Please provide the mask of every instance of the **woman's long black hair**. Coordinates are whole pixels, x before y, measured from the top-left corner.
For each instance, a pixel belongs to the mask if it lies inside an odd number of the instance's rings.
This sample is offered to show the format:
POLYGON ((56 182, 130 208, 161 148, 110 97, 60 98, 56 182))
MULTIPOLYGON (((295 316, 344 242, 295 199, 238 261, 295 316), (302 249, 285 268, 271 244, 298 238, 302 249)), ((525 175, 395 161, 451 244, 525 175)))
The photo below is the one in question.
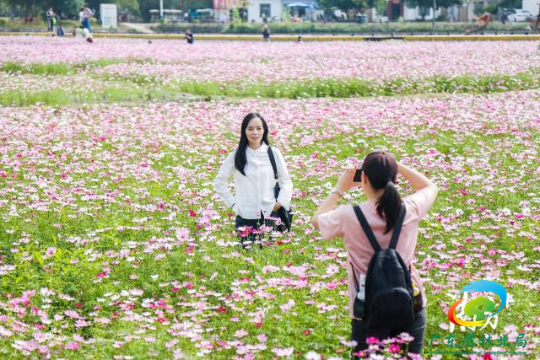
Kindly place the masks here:
POLYGON ((268 136, 268 132, 269 132, 267 124, 264 118, 258 113, 250 113, 245 116, 242 122, 241 129, 241 134, 239 144, 236 152, 235 159, 235 167, 242 175, 246 176, 245 171, 245 167, 247 163, 246 151, 248 144, 248 139, 246 134, 246 130, 251 120, 257 118, 261 120, 263 127, 264 132, 261 141, 269 145, 268 136))
POLYGON ((368 154, 363 163, 362 168, 373 188, 376 190, 384 189, 383 194, 378 198, 376 210, 378 215, 386 220, 385 234, 391 231, 394 227, 397 221, 401 207, 403 204, 401 197, 394 184, 397 180, 398 167, 395 158, 391 155, 381 151, 368 154))

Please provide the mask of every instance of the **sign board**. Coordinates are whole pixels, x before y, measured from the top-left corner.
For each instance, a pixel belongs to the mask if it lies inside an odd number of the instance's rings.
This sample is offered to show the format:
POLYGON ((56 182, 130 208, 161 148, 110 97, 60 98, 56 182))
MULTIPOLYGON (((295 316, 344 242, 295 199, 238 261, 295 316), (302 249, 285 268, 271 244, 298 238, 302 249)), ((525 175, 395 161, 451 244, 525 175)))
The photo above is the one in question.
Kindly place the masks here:
POLYGON ((100 4, 100 13, 101 17, 102 27, 107 28, 117 28, 117 21, 118 17, 117 10, 117 5, 115 4, 100 4))

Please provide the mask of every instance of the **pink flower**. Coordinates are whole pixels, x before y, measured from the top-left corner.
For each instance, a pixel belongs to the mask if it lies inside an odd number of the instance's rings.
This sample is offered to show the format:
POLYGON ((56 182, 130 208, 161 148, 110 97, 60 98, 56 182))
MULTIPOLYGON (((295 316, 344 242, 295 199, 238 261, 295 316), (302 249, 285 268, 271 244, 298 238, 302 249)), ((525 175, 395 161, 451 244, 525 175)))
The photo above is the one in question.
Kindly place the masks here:
POLYGON ((366 339, 366 343, 369 344, 379 344, 380 342, 378 338, 374 337, 369 337, 366 339))
POLYGON ((241 330, 237 330, 234 335, 237 338, 242 338, 248 335, 249 333, 249 332, 243 329, 239 329, 241 330))
POLYGON ((283 349, 279 348, 275 348, 271 350, 274 353, 279 357, 284 357, 293 355, 294 349, 293 347, 290 348, 285 348, 283 349))
POLYGON ((337 283, 334 281, 331 282, 326 284, 326 288, 330 290, 332 290, 336 288, 337 287, 337 283))
POLYGON ((66 349, 71 350, 76 350, 81 347, 81 344, 76 342, 68 342, 65 346, 66 349))
POLYGON ((389 351, 394 354, 398 353, 401 349, 399 345, 395 344, 391 344, 389 347, 389 351))
POLYGON ((402 333, 398 336, 405 342, 411 343, 414 339, 410 334, 403 332, 405 333, 402 333))
POLYGON ((57 250, 55 247, 49 247, 48 249, 47 247, 46 253, 45 253, 47 257, 51 257, 54 256, 57 250))
POLYGON ((71 318, 76 319, 80 318, 80 315, 75 311, 71 310, 67 310, 63 313, 67 316, 71 318))

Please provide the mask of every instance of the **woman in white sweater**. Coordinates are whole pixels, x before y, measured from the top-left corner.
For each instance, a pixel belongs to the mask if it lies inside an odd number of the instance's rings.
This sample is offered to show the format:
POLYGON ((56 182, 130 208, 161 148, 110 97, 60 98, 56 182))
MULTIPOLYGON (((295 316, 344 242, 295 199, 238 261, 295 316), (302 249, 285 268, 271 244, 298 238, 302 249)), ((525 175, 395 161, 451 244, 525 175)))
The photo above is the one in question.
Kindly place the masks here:
POLYGON ((278 218, 277 211, 282 207, 289 210, 293 186, 282 155, 278 149, 269 146, 268 135, 269 130, 266 121, 259 113, 249 113, 242 121, 239 145, 233 152, 229 154, 222 165, 214 182, 215 190, 226 205, 236 213, 236 228, 243 247, 247 245, 247 240, 253 241, 261 225, 273 226, 272 222, 268 218, 278 218), (275 176, 269 154, 270 150, 274 156, 278 175, 277 180, 280 189, 277 200, 274 193, 276 182, 275 176), (235 194, 233 195, 229 189, 228 184, 231 174, 234 179, 235 194))

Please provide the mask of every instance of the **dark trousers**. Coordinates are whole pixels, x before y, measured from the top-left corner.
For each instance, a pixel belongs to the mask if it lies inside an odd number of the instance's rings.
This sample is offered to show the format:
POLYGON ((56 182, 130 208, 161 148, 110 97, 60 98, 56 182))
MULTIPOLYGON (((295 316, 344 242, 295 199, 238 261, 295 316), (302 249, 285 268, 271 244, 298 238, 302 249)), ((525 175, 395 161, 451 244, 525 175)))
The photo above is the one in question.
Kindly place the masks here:
MULTIPOLYGON (((238 237, 243 248, 249 245, 250 241, 252 244, 256 241, 261 241, 263 236, 259 232, 260 227, 263 225, 274 228, 275 230, 275 220, 265 219, 262 213, 260 219, 245 219, 237 215, 235 222, 235 228, 236 228, 238 237)), ((270 216, 272 217, 279 218, 279 216, 276 212, 272 212, 270 216)))
POLYGON ((82 21, 82 25, 83 27, 88 29, 91 33, 92 31, 90 21, 90 19, 86 18, 85 17, 82 21))
POLYGON ((368 345, 365 340, 370 337, 374 337, 382 340, 391 337, 395 337, 404 332, 405 332, 415 338, 409 345, 408 352, 418 354, 420 354, 422 349, 427 321, 427 313, 425 308, 415 313, 416 317, 415 323, 411 328, 398 330, 396 329, 368 329, 367 325, 364 321, 355 319, 352 320, 352 331, 351 340, 358 342, 354 352, 354 353, 368 349, 368 345))

